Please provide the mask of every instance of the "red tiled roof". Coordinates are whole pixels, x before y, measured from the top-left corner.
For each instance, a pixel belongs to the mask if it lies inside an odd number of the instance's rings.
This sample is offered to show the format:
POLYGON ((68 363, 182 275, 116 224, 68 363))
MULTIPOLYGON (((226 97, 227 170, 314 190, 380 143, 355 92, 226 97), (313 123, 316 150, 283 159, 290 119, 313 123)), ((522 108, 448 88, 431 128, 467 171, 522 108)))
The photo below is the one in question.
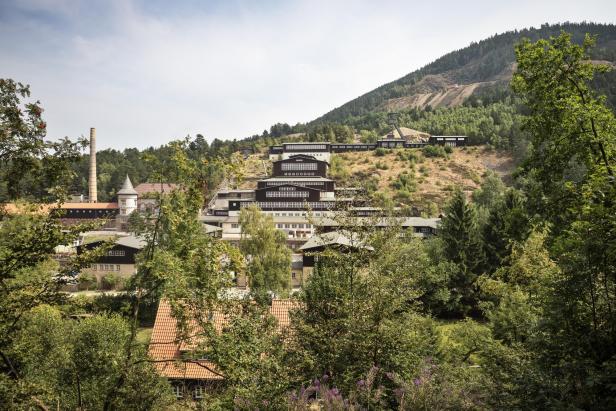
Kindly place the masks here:
MULTIPOLYGON (((29 207, 33 207, 36 212, 45 213, 52 209, 58 207, 58 204, 52 204, 48 203, 44 204, 30 204, 30 205, 15 203, 5 203, 0 205, 7 213, 12 214, 16 213, 33 212, 29 207)), ((89 203, 82 202, 78 203, 64 203, 59 206, 62 209, 119 209, 118 203, 114 202, 114 203, 109 202, 105 203, 89 203)))
MULTIPOLYGON (((191 320, 188 325, 189 330, 188 336, 197 336, 179 341, 176 318, 173 317, 171 307, 165 299, 160 301, 149 346, 149 354, 155 362, 155 366, 159 373, 170 379, 203 380, 220 380, 224 378, 216 372, 216 367, 213 363, 204 360, 194 361, 182 361, 182 352, 190 351, 198 344, 198 326, 195 320, 191 320)), ((277 320, 280 329, 290 326, 289 310, 297 306, 297 302, 290 300, 273 300, 270 312, 277 320)), ((220 331, 227 322, 224 316, 220 312, 215 312, 212 319, 216 330, 220 331)))
POLYGON ((168 194, 179 186, 177 184, 165 183, 141 183, 134 188, 137 192, 139 196, 151 193, 159 193, 163 192, 168 194))
POLYGON ((117 202, 107 202, 87 203, 66 203, 62 204, 61 208, 64 209, 118 209, 119 207, 117 202))

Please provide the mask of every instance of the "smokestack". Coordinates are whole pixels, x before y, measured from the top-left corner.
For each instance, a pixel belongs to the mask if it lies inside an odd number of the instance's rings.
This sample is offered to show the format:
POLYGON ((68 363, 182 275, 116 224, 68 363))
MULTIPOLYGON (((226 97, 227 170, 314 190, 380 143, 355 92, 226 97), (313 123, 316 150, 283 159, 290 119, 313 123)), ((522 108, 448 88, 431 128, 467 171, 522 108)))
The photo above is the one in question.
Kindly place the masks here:
POLYGON ((90 128, 90 157, 89 180, 89 202, 93 203, 97 203, 97 180, 96 157, 96 133, 95 128, 90 128))

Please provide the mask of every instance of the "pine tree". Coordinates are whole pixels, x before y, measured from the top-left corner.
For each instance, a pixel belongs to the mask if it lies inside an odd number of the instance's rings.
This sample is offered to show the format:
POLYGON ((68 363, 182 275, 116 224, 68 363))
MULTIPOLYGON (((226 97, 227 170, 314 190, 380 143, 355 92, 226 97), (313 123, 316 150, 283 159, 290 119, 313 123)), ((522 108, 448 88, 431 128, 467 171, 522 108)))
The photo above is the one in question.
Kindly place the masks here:
POLYGON ((439 234, 444 244, 444 254, 446 258, 456 264, 460 270, 459 277, 452 279, 451 288, 460 295, 461 312, 465 314, 470 310, 475 308, 476 300, 474 289, 475 282, 477 275, 481 273, 485 260, 478 230, 477 219, 475 210, 467 201, 463 191, 457 190, 446 208, 446 214, 441 223, 439 234))

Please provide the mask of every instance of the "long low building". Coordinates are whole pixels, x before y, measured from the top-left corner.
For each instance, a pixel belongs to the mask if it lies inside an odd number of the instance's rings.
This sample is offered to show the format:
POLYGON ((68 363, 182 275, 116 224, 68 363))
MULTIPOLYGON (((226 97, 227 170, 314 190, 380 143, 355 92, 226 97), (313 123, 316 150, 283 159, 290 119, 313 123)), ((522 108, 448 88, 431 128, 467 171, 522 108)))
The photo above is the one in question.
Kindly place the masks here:
POLYGON ((304 142, 284 143, 280 145, 274 145, 269 147, 269 156, 270 160, 285 160, 297 155, 312 156, 318 159, 329 163, 331 158, 331 153, 355 152, 360 151, 370 151, 379 148, 385 148, 389 149, 398 148, 420 148, 430 145, 440 145, 456 147, 467 145, 467 136, 431 136, 426 139, 424 138, 419 141, 412 141, 406 138, 396 137, 392 132, 384 138, 378 140, 374 143, 341 143, 319 142, 304 142))

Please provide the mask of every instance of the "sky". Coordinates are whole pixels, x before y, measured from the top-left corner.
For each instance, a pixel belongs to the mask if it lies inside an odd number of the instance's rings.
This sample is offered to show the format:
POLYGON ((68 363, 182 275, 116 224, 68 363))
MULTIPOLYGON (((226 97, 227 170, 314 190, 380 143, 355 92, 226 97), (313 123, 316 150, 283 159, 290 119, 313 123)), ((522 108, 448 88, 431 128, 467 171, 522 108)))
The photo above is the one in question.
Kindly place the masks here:
POLYGON ((442 55, 498 33, 549 23, 590 21, 613 24, 616 20, 616 1, 517 0, 513 1, 414 1, 263 0, 259 1, 223 0, 216 1, 116 0, 0 0, 0 78, 11 78, 30 85, 33 98, 41 101, 50 138, 87 136, 91 127, 96 127, 98 149, 158 146, 189 135, 203 134, 208 140, 241 138, 260 133, 276 122, 296 123, 309 121, 362 94, 424 66, 442 55))

